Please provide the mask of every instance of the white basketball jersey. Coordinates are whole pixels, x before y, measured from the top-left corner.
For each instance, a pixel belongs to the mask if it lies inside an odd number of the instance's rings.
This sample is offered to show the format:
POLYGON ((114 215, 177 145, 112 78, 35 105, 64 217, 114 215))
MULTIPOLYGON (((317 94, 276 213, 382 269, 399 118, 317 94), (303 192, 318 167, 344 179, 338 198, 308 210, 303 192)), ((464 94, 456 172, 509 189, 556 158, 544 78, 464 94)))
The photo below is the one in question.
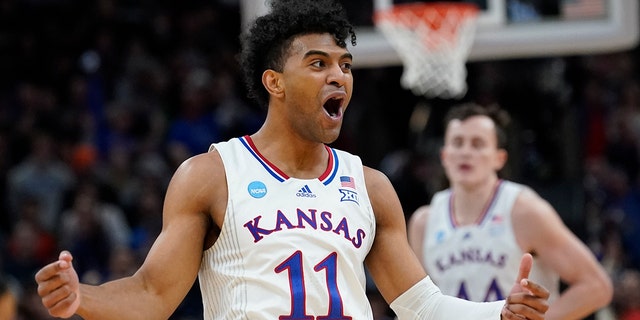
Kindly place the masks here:
MULTIPOLYGON (((515 200, 525 186, 513 182, 501 180, 497 185, 492 198, 484 213, 474 225, 461 226, 457 225, 451 209, 452 193, 450 189, 444 190, 435 194, 430 205, 426 235, 424 241, 423 262, 430 276, 443 293, 478 302, 500 300, 505 299, 516 281, 523 252, 516 242, 511 220, 511 213, 515 200)), ((538 260, 534 260, 533 268, 530 274, 530 278, 546 287, 552 294, 550 300, 558 296, 559 278, 553 271, 538 260)))
POLYGON ((263 157, 255 147, 249 135, 213 145, 220 155, 225 167, 229 197, 221 233, 213 246, 205 251, 199 274, 205 319, 282 319, 372 319, 372 312, 365 291, 364 260, 372 246, 375 233, 375 219, 365 186, 362 163, 359 157, 328 147, 329 161, 326 172, 316 179, 300 179, 289 177, 263 157))

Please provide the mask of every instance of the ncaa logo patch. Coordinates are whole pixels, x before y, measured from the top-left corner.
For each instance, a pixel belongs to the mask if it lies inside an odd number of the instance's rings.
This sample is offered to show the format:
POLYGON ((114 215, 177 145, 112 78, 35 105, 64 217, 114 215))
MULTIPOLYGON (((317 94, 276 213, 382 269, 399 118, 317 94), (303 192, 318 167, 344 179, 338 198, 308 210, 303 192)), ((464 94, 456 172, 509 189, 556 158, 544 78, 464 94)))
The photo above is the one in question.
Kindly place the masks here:
POLYGON ((249 184, 247 189, 250 196, 257 199, 264 197, 266 195, 267 191, 266 185, 262 182, 258 181, 254 181, 249 184))

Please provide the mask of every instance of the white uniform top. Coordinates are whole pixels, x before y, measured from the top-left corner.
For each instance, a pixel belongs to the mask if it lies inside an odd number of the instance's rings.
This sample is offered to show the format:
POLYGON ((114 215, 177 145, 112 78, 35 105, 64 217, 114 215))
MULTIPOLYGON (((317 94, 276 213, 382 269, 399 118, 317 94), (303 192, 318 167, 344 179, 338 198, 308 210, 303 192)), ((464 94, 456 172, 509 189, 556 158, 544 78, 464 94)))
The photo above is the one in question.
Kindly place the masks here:
POLYGON ((205 319, 282 319, 372 319, 372 311, 365 292, 366 279, 363 262, 373 243, 375 232, 375 219, 365 186, 361 159, 342 151, 326 147, 329 157, 327 169, 320 177, 313 179, 300 179, 289 177, 263 157, 248 136, 212 145, 218 151, 224 164, 228 188, 228 201, 221 232, 215 244, 204 253, 199 273, 205 319))
MULTIPOLYGON (((457 225, 451 209, 452 192, 449 188, 435 194, 430 205, 423 251, 423 263, 435 284, 439 286, 443 293, 472 301, 483 302, 505 299, 516 281, 521 258, 524 253, 517 244, 511 220, 511 214, 515 200, 525 186, 513 182, 500 180, 488 205, 476 224, 464 226, 457 225)), ((557 296, 559 289, 559 276, 539 260, 535 260, 529 278, 546 287, 551 293, 550 301, 557 296)))

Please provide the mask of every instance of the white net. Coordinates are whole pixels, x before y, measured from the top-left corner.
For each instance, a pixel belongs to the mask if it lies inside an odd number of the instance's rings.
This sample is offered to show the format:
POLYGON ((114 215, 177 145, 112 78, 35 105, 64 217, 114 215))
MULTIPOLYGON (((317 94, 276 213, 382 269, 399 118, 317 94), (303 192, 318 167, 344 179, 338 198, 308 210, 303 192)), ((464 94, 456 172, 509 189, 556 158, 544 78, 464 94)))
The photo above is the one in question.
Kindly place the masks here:
POLYGON ((477 18, 477 10, 475 6, 422 4, 418 5, 397 5, 388 10, 376 12, 376 27, 381 31, 398 54, 404 66, 400 84, 406 89, 410 89, 415 95, 421 95, 431 98, 438 97, 446 99, 462 98, 467 90, 466 78, 467 74, 466 61, 470 51, 475 33, 477 18))

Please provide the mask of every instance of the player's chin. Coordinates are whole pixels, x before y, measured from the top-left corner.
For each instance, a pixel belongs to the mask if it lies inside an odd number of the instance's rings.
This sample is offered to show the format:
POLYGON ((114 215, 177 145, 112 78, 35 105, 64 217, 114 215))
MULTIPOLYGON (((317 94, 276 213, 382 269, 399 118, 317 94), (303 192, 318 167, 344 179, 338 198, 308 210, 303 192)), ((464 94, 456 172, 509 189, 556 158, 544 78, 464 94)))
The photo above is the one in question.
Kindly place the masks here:
POLYGON ((322 142, 326 144, 330 144, 334 142, 339 138, 340 132, 340 127, 332 129, 326 130, 325 129, 324 135, 322 139, 322 142))

